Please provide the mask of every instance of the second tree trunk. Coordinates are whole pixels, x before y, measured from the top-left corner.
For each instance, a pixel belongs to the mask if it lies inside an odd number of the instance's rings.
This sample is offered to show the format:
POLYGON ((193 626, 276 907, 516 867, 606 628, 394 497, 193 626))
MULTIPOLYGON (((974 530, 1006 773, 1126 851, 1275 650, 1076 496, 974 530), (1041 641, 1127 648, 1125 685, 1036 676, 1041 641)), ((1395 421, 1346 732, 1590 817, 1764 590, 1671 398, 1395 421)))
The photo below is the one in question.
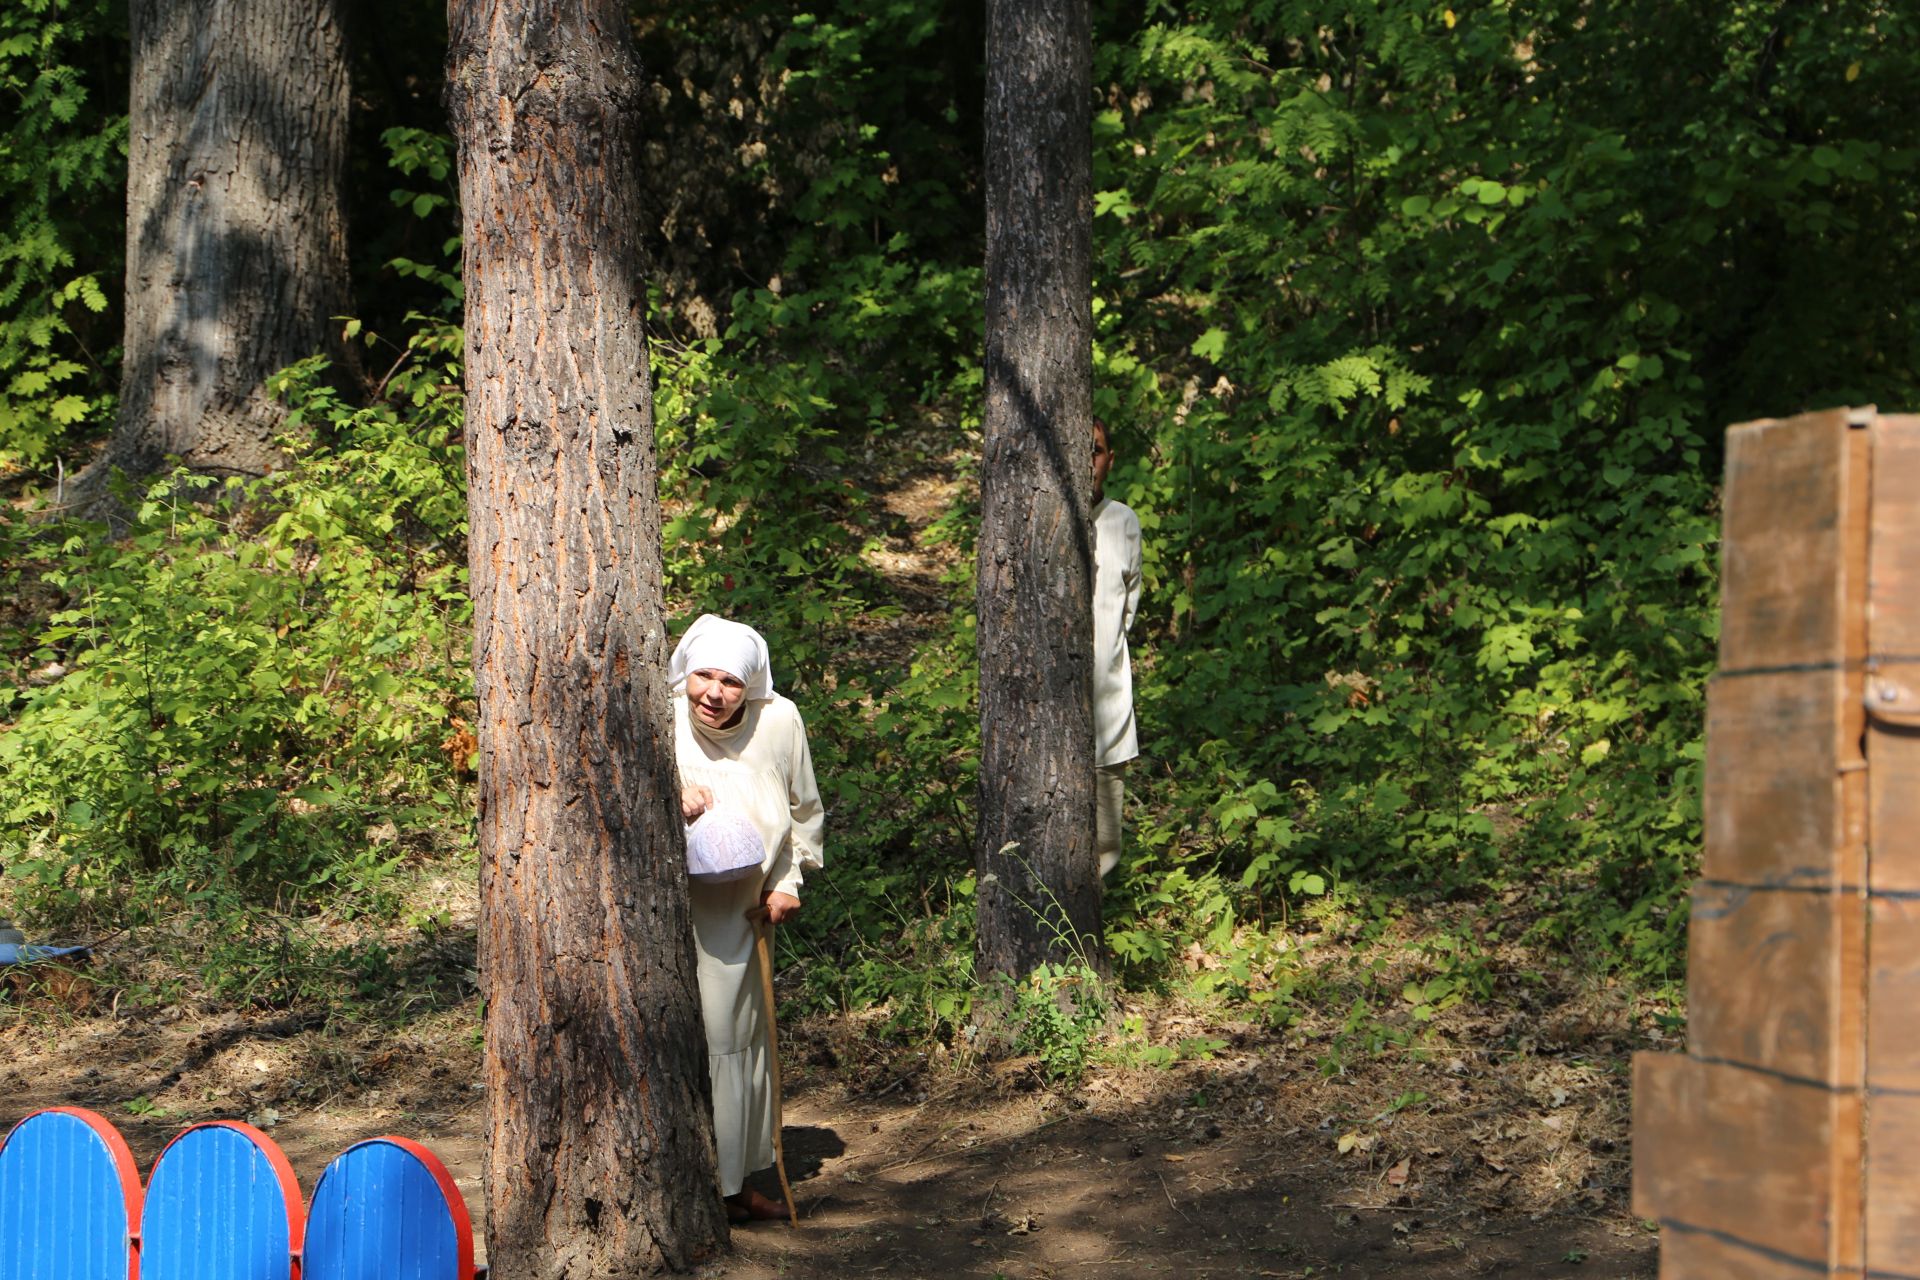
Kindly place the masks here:
POLYGON ((986 145, 987 202, 985 400, 977 597, 982 743, 977 854, 980 970, 1022 976, 1040 963, 1085 957, 1098 965, 1100 900, 1094 844, 1091 580, 1091 37, 1087 0, 990 0, 988 10, 986 145))
POLYGON ((286 412, 265 392, 264 379, 297 360, 325 351, 348 303, 348 263, 343 199, 349 100, 348 69, 339 0, 134 0, 130 7, 133 65, 130 108, 125 330, 120 415, 109 449, 79 484, 82 503, 104 497, 106 471, 116 467, 137 478, 151 475, 170 454, 195 470, 218 475, 257 476, 276 467, 286 412))

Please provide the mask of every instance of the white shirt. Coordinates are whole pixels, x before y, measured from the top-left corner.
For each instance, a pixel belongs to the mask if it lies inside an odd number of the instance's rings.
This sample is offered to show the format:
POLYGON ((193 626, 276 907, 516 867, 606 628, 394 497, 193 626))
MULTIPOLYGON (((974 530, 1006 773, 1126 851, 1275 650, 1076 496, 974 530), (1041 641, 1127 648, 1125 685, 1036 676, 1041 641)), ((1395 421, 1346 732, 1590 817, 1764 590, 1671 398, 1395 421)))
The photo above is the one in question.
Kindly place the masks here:
POLYGON ((1141 528, 1136 514, 1124 504, 1104 497, 1092 510, 1094 569, 1092 609, 1093 629, 1093 713, 1096 766, 1120 764, 1139 755, 1132 699, 1130 659, 1126 636, 1137 611, 1142 583, 1141 528))
POLYGON ((824 810, 815 780, 806 732, 799 712, 791 701, 777 694, 765 701, 749 701, 739 723, 727 729, 712 728, 692 717, 684 695, 674 698, 677 763, 683 785, 703 784, 713 792, 716 804, 739 808, 752 823, 767 849, 760 887, 799 898, 804 874, 822 867, 824 810))

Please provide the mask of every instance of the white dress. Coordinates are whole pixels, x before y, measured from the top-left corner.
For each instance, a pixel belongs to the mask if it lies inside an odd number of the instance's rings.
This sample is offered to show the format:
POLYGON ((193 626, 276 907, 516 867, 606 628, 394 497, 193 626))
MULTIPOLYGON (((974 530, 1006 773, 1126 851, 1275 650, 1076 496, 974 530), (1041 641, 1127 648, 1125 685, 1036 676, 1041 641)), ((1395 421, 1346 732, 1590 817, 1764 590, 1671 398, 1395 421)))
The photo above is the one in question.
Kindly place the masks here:
POLYGON ((731 808, 747 816, 768 851, 760 875, 722 883, 689 883, 715 1112, 715 1134, 722 1195, 738 1193, 747 1173, 773 1164, 773 1104, 764 999, 754 961, 754 929, 746 913, 758 905, 762 892, 777 891, 799 898, 804 872, 822 867, 823 810, 816 785, 804 725, 795 705, 784 697, 748 703, 737 725, 716 730, 694 720, 683 695, 675 697, 676 753, 682 784, 709 787, 717 808, 731 808))

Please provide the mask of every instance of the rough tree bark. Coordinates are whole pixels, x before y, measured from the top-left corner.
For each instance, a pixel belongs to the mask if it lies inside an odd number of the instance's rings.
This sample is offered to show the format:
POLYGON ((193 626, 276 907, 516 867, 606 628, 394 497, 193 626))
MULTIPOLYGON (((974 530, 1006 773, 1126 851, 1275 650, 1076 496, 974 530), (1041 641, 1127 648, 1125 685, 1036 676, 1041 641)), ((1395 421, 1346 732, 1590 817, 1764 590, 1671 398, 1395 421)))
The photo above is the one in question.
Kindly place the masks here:
POLYGON ((286 413, 263 390, 266 376, 328 347, 349 299, 344 187, 349 87, 341 0, 131 0, 132 46, 125 313, 121 399, 115 432, 104 454, 75 483, 76 504, 99 507, 112 469, 147 477, 173 454, 197 471, 254 477, 275 468, 286 413))
POLYGON ((723 1246, 727 1232, 715 1177, 711 1111, 667 694, 658 480, 645 334, 639 174, 633 147, 639 77, 620 0, 452 0, 448 101, 458 148, 465 249, 470 548, 479 713, 482 888, 481 964, 488 1003, 485 1064, 490 1122, 486 1188, 490 1264, 502 1279, 609 1280, 687 1266, 723 1246))
POLYGON ((1088 0, 990 0, 987 7, 985 407, 977 598, 982 748, 976 857, 979 870, 979 960, 983 972, 1022 975, 1044 961, 1099 957, 1099 888, 1095 853, 1091 687, 1091 41, 1088 0))

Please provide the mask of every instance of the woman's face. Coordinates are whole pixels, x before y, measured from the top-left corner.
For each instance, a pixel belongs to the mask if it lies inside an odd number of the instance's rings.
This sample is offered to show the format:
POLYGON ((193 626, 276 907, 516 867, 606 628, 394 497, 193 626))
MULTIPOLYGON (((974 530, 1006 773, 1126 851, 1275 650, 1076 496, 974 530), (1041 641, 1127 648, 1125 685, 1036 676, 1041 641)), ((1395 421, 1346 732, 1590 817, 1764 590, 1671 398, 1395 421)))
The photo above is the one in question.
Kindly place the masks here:
POLYGON ((693 714, 712 728, 728 727, 739 717, 745 700, 745 685, 739 678, 723 670, 709 668, 688 672, 686 694, 693 714))

